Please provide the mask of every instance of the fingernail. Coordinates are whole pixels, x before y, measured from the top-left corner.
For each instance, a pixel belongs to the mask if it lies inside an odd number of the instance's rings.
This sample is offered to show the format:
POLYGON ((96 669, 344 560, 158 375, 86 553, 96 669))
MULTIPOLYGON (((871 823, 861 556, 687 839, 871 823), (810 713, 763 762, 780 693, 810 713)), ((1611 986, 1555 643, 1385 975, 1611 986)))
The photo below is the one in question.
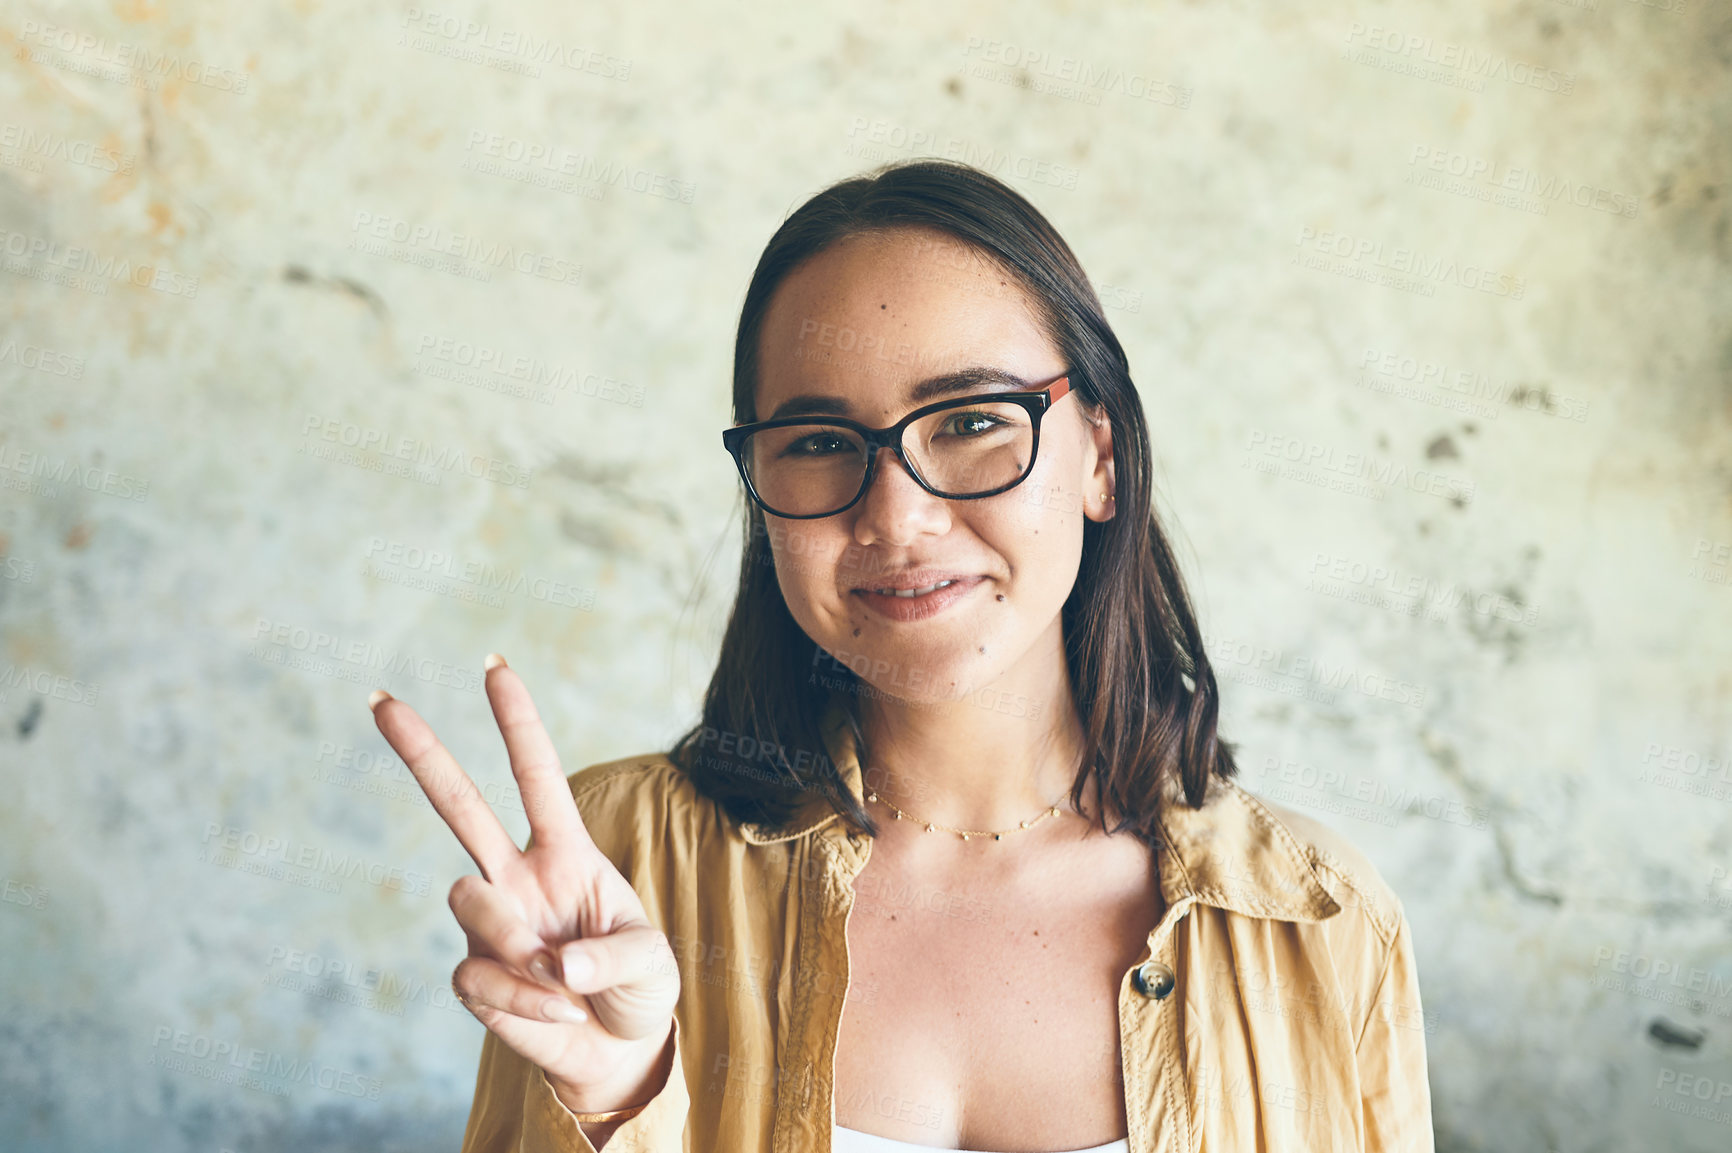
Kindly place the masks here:
POLYGON ((586 952, 578 950, 566 950, 563 955, 564 974, 566 983, 569 987, 574 982, 588 982, 595 974, 596 968, 594 960, 586 952))
POLYGON ((376 711, 378 705, 384 701, 392 698, 390 693, 382 689, 377 689, 372 692, 368 699, 369 709, 376 711))
POLYGON ((539 953, 529 961, 528 970, 534 978, 550 988, 557 989, 561 987, 552 965, 552 959, 547 953, 539 953))
POLYGON ((587 1013, 562 998, 550 997, 543 1002, 543 1014, 547 1019, 575 1024, 583 1023, 588 1020, 587 1013))
POLYGON ((505 666, 507 662, 502 656, 497 653, 489 653, 484 660, 484 666, 485 670, 490 671, 496 668, 505 666))

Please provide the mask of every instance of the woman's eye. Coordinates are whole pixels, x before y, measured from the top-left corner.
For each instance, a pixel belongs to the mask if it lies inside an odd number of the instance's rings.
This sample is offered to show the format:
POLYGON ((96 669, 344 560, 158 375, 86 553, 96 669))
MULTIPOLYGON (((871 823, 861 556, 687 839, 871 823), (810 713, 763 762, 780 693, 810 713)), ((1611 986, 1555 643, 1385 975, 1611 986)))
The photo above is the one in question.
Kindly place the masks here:
POLYGON ((954 415, 947 420, 945 431, 955 435, 966 436, 977 435, 999 425, 1000 421, 988 414, 980 412, 967 412, 954 415))
POLYGON ((833 433, 818 433, 798 439, 790 443, 785 451, 785 455, 798 455, 802 456, 825 455, 840 451, 848 451, 852 447, 846 439, 833 433))

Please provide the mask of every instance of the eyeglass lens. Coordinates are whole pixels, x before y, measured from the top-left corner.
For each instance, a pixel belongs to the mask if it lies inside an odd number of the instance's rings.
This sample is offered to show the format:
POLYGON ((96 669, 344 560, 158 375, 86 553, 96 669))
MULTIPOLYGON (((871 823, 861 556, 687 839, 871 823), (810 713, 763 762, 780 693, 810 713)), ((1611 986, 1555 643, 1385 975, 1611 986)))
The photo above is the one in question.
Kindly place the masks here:
MULTIPOLYGON (((1028 467, 1034 445, 1034 426, 1029 409, 1018 403, 1002 401, 977 403, 927 414, 906 427, 902 444, 910 465, 929 486, 947 496, 962 497, 993 491, 1017 480, 1028 467)), ((817 516, 840 510, 857 496, 869 462, 867 447, 857 430, 816 422, 761 430, 748 436, 740 453, 755 489, 765 505, 791 516, 817 516)))

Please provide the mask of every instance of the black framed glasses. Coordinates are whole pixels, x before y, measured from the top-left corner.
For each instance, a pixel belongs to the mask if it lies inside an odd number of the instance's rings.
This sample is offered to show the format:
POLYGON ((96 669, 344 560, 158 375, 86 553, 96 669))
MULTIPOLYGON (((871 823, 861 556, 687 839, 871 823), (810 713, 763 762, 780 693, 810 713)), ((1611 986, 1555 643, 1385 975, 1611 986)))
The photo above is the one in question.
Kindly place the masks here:
POLYGON ((865 494, 875 475, 881 448, 890 448, 923 490, 944 499, 978 499, 1002 493, 1021 483, 1031 473, 1038 449, 1041 418, 1071 390, 1068 373, 1029 390, 975 394, 932 403, 912 411, 891 427, 876 429, 842 417, 790 417, 734 426, 721 434, 752 499, 767 512, 784 519, 816 519, 847 511, 865 494))

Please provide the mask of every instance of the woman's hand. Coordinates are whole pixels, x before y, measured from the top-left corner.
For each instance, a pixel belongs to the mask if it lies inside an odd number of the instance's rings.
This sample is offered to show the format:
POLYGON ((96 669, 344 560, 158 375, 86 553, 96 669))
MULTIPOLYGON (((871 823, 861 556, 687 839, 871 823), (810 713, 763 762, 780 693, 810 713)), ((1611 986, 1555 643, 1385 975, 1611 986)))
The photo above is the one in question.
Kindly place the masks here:
POLYGON ((578 812, 561 765, 523 681, 496 655, 490 655, 484 682, 532 830, 529 849, 520 851, 471 780, 412 707, 378 691, 372 700, 377 727, 411 771, 436 810, 480 869, 481 876, 464 875, 450 888, 450 906, 468 938, 469 956, 457 966, 451 982, 471 1012, 506 1045, 545 1071, 562 1100, 577 1111, 606 1111, 643 1103, 663 1082, 658 1075, 680 989, 679 974, 665 936, 649 923, 635 890, 594 843, 578 812))

